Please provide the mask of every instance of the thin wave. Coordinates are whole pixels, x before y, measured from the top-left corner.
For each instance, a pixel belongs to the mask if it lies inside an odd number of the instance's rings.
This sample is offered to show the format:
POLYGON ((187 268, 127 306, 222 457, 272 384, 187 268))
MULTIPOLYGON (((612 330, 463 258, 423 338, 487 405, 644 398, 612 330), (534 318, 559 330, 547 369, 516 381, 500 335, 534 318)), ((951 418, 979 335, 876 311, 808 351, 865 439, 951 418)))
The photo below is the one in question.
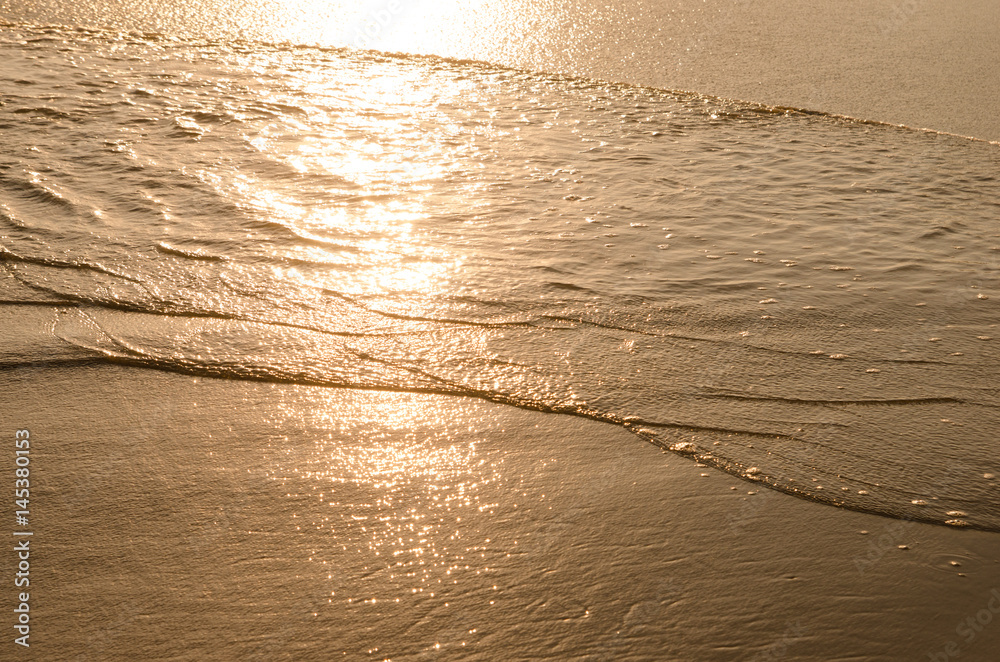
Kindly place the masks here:
MULTIPOLYGON (((293 109, 313 88, 292 86, 288 106, 226 124, 225 115, 244 99, 269 98, 273 84, 246 77, 241 58, 214 61, 212 89, 135 68, 149 47, 199 71, 192 40, 162 44, 155 35, 129 53, 93 47, 122 89, 165 85, 135 106, 95 110, 86 97, 70 99, 96 119, 94 127, 21 122, 72 154, 51 175, 110 211, 99 219, 47 199, 5 214, 1 261, 8 290, 29 289, 55 313, 58 338, 115 363, 234 379, 448 393, 641 428, 651 442, 757 482, 827 503, 934 520, 902 497, 931 500, 936 488, 913 476, 944 477, 940 459, 955 450, 949 435, 965 431, 961 447, 982 475, 996 461, 983 428, 996 420, 987 388, 999 358, 986 330, 993 321, 986 260, 974 256, 990 244, 993 153, 990 149, 912 137, 911 132, 856 130, 839 121, 801 119, 796 112, 715 98, 422 56, 301 51, 286 83, 311 67, 330 75, 332 93, 303 115, 293 109), (343 100, 357 98, 375 59, 386 80, 414 90, 349 111, 343 100), (103 135, 105 118, 125 130, 122 141, 87 152, 88 135, 103 135), (332 173, 358 181, 359 195, 331 196, 332 173), (445 88, 468 104, 421 96, 428 87, 445 88), (191 136, 175 132, 178 117, 193 121, 191 136), (926 265, 925 269, 894 271, 900 264, 926 265), (961 208, 963 224, 948 221, 961 208)), ((971 473, 940 491, 941 500, 973 499, 972 526, 1000 528, 1000 514, 971 473)), ((47 154, 16 150, 2 165, 19 170, 52 167, 47 154)), ((267 46, 247 47, 267 62, 267 46)))
MULTIPOLYGON (((108 41, 123 40, 129 43, 181 44, 187 46, 249 47, 253 50, 267 48, 279 51, 300 50, 351 56, 360 55, 374 62, 393 60, 422 62, 437 64, 479 67, 490 71, 515 73, 533 76, 544 76, 554 81, 561 81, 585 86, 593 84, 669 95, 677 100, 710 101, 721 105, 730 104, 737 105, 742 111, 785 116, 795 115, 820 117, 862 125, 868 125, 957 138, 999 146, 1000 141, 987 139, 924 127, 919 127, 801 107, 776 105, 706 94, 695 91, 648 86, 606 79, 575 76, 542 68, 532 70, 508 66, 484 60, 450 57, 435 55, 284 42, 256 41, 239 38, 200 38, 172 36, 160 33, 89 26, 85 27, 54 24, 36 24, 0 20, 0 27, 73 33, 108 41)), ((303 112, 300 108, 291 107, 291 112, 303 112)), ((737 112, 729 116, 734 119, 741 117, 737 112)))
POLYGON ((203 250, 181 248, 162 241, 156 244, 157 250, 163 253, 176 256, 198 260, 203 260, 213 262, 226 262, 232 260, 229 257, 208 252, 203 250))

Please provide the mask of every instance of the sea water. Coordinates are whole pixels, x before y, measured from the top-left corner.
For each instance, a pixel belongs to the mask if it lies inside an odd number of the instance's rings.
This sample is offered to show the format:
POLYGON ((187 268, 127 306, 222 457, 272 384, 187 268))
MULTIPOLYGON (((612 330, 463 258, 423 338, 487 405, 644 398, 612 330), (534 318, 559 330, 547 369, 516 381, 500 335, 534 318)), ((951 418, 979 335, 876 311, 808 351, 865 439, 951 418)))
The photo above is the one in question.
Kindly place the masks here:
MULTIPOLYGON (((987 141, 801 110, 422 54, 387 54, 340 46, 358 32, 292 42, 253 33, 254 20, 231 18, 244 32, 165 30, 135 8, 124 20, 58 25, 23 11, 0 30, 0 289, 7 329, 0 353, 4 366, 119 364, 228 379, 445 394, 600 420, 628 429, 638 437, 764 486, 846 508, 955 526, 999 530, 997 445, 1000 348, 1000 151, 987 141)), ((373 39, 385 6, 353 19, 373 39)), ((311 13, 284 12, 293 32, 311 24, 311 13)))

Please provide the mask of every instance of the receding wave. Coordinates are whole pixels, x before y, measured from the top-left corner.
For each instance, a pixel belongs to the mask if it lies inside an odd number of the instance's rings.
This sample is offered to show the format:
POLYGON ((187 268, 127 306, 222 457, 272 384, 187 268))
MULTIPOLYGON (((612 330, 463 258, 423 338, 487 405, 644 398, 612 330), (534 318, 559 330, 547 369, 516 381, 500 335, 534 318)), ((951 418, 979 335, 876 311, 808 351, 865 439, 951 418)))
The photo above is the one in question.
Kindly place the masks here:
MULTIPOLYGON (((754 102, 706 94, 696 91, 671 88, 659 88, 593 81, 602 84, 643 89, 717 103, 712 119, 729 119, 738 121, 749 113, 816 116, 846 121, 863 125, 887 127, 954 137, 996 145, 1000 142, 962 134, 824 111, 820 109, 754 102)), ((367 50, 358 51, 343 47, 326 47, 311 43, 270 42, 265 40, 250 42, 229 38, 202 38, 188 37, 182 40, 189 47, 204 46, 252 52, 269 49, 279 52, 294 52, 343 54, 360 53, 376 62, 388 59, 424 62, 432 66, 479 66, 495 70, 500 65, 488 61, 424 54, 367 50)), ((47 43, 64 38, 87 37, 96 41, 122 40, 135 45, 171 44, 178 41, 178 36, 153 31, 121 30, 110 28, 71 26, 56 24, 41 25, 0 19, 0 27, 31 31, 43 31, 51 35, 30 40, 30 43, 47 43)), ((245 109, 274 116, 307 115, 307 110, 299 105, 257 101, 246 104, 245 109)), ((23 108, 14 112, 33 113, 64 119, 70 116, 54 107, 23 108)), ((207 121, 224 123, 235 119, 230 115, 201 112, 193 115, 207 121)), ((569 79, 587 85, 590 80, 557 74, 543 74, 562 80, 569 79)), ((156 94, 145 88, 135 88, 133 94, 151 97, 156 94)), ((189 136, 200 136, 201 132, 180 127, 179 134, 189 136)), ((14 81, 33 85, 36 81, 14 81)), ((523 71, 527 76, 534 73, 523 71)))
POLYGON ((0 107, 0 122, 15 128, 0 158, 0 309, 8 335, 0 370, 55 370, 116 364, 217 377, 353 388, 421 391, 475 398, 622 425, 649 442, 765 486, 832 505, 935 523, 1000 530, 995 434, 1000 427, 1000 313, 999 154, 994 144, 816 113, 436 58, 205 41, 6 24, 0 58, 45 48, 45 63, 27 58, 15 73, 0 65, 0 86, 25 80, 18 103, 0 107), (86 54, 96 86, 77 85, 79 54, 86 54), (96 91, 129 103, 94 103, 96 91), (56 109, 45 117, 18 108, 56 109))

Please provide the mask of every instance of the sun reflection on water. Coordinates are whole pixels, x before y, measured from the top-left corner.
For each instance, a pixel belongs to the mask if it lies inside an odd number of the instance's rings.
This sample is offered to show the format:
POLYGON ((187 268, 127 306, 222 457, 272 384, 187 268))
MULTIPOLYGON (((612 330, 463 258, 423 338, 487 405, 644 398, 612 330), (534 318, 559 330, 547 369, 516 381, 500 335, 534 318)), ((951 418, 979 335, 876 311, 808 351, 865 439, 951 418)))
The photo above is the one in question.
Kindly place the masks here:
POLYGON ((291 232, 291 243, 255 245, 265 258, 342 269, 313 269, 310 283, 354 295, 413 294, 438 295, 453 288, 466 256, 445 247, 438 234, 460 234, 462 219, 429 229, 424 220, 441 217, 441 211, 468 207, 482 183, 474 176, 479 148, 468 132, 490 133, 488 122, 468 121, 454 110, 479 93, 471 80, 430 74, 423 68, 363 59, 348 63, 338 54, 325 66, 290 68, 267 104, 283 111, 270 121, 247 128, 243 140, 256 161, 248 168, 221 161, 200 169, 195 176, 230 198, 242 201, 258 215, 291 232))
MULTIPOLYGON (((309 526, 330 533, 330 548, 361 555, 385 571, 398 596, 437 590, 457 582, 463 573, 479 575, 490 571, 485 553, 491 542, 489 532, 482 529, 483 518, 489 518, 497 504, 492 498, 502 478, 502 460, 485 456, 477 448, 482 438, 468 427, 460 429, 454 423, 453 401, 399 393, 371 393, 357 399, 336 391, 314 390, 307 401, 290 402, 284 413, 318 431, 311 445, 298 449, 285 449, 270 478, 306 489, 310 500, 317 498, 324 508, 308 507, 309 526)), ((315 560, 330 561, 323 551, 315 553, 315 560)))

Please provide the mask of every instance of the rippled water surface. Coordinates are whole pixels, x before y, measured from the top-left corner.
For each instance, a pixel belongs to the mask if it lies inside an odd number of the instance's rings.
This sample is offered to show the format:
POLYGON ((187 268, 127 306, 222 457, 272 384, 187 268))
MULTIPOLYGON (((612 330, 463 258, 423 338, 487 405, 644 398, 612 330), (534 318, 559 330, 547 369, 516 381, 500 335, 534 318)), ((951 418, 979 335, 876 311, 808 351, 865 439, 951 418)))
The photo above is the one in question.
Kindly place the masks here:
POLYGON ((1000 60, 995 38, 1000 26, 1000 5, 993 0, 851 0, 822 4, 806 0, 325 0, 143 0, 0 0, 0 19, 44 25, 86 26, 188 38, 345 47, 486 61, 530 70, 562 73, 848 115, 1000 141, 1000 88, 994 84, 1000 60))
POLYGON ((6 341, 0 352, 4 365, 111 362, 220 377, 465 395, 538 410, 577 414, 627 427, 641 437, 740 476, 822 502, 925 521, 1000 530, 997 460, 1000 272, 1000 153, 995 145, 950 136, 673 93, 431 58, 8 24, 0 42, 0 244, 6 341))

